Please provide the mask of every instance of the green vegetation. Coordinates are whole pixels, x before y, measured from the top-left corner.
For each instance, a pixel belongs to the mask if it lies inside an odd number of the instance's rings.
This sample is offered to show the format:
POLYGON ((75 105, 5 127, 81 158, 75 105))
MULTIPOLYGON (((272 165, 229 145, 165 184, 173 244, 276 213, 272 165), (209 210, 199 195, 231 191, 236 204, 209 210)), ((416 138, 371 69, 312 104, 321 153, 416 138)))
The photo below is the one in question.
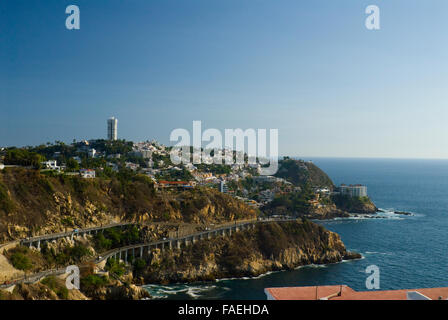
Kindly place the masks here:
POLYGON ((357 213, 372 212, 372 213, 376 212, 376 207, 368 197, 351 197, 347 195, 337 194, 332 196, 332 200, 336 205, 339 208, 345 211, 357 213))
POLYGON ((305 184, 300 192, 294 192, 275 196, 274 200, 265 207, 265 211, 269 211, 276 212, 274 211, 285 212, 297 216, 301 216, 309 213, 310 207, 309 201, 315 198, 315 196, 309 184, 305 184))
POLYGON ((41 162, 45 161, 45 157, 40 154, 27 150, 29 149, 23 149, 11 148, 7 150, 4 161, 5 164, 14 165, 27 166, 31 166, 38 169, 41 168, 41 162))
POLYGON ((95 140, 90 142, 89 147, 92 148, 96 149, 97 151, 106 153, 107 155, 118 154, 126 155, 130 152, 132 151, 133 142, 132 141, 128 141, 121 139, 112 141, 110 140, 98 139, 100 140, 95 140))
POLYGON ((215 175, 226 174, 230 174, 231 172, 231 168, 229 165, 219 164, 202 164, 204 163, 195 165, 199 171, 204 172, 210 172, 214 174, 215 175))
POLYGON ((92 274, 91 274, 81 277, 80 284, 80 286, 82 291, 91 292, 103 287, 107 286, 109 283, 109 279, 105 276, 98 275, 92 274))
POLYGON ((312 163, 299 160, 294 160, 286 157, 281 161, 279 163, 279 169, 275 176, 286 179, 286 180, 291 182, 297 186, 304 186, 306 183, 314 187, 328 187, 332 190, 334 186, 333 183, 326 173, 312 163))
POLYGON ((48 263, 45 260, 41 253, 30 249, 29 247, 19 245, 6 251, 5 254, 6 257, 14 267, 14 268, 25 271, 37 272, 49 267, 48 263))
POLYGON ((32 260, 30 257, 31 251, 28 247, 20 246, 9 250, 10 255, 9 259, 11 263, 14 267, 15 268, 19 270, 28 271, 32 269, 33 267, 32 260))
POLYGON ((43 156, 47 159, 53 159, 55 154, 59 154, 59 160, 64 161, 69 158, 77 155, 76 147, 72 145, 68 145, 63 142, 59 141, 55 141, 54 143, 47 142, 47 144, 43 144, 32 148, 29 148, 30 152, 37 153, 43 156))
POLYGON ((119 227, 110 228, 98 233, 94 236, 94 240, 95 246, 97 250, 104 251, 133 244, 140 243, 141 241, 141 233, 139 229, 135 224, 131 226, 119 227))
POLYGON ((119 277, 123 276, 126 272, 126 266, 124 262, 119 262, 116 260, 112 258, 109 258, 106 263, 105 269, 111 273, 116 275, 119 277))
POLYGON ((87 247, 78 244, 72 247, 66 247, 57 253, 54 248, 50 248, 48 245, 43 245, 41 249, 41 254, 49 266, 65 266, 69 264, 73 264, 82 262, 86 258, 92 256, 90 251, 87 247))
POLYGON ((7 215, 8 214, 12 213, 15 208, 15 205, 11 199, 4 184, 0 181, 0 211, 4 211, 7 215))
POLYGON ((81 158, 86 158, 86 152, 89 148, 93 148, 98 152, 102 152, 108 155, 117 154, 121 154, 124 156, 131 152, 133 143, 129 141, 121 140, 112 141, 101 139, 97 140, 91 140, 87 146, 84 142, 78 142, 74 141, 73 144, 66 144, 60 141, 56 141, 52 143, 43 144, 35 147, 26 149, 30 152, 39 154, 48 159, 53 158, 57 155, 58 160, 64 163, 67 163, 69 159, 78 156, 81 158))
POLYGON ((66 165, 67 171, 71 172, 75 172, 79 170, 80 169, 79 164, 74 158, 69 158, 66 163, 66 165))
POLYGON ((61 219, 61 223, 66 227, 73 227, 74 225, 74 223, 72 217, 65 217, 61 219))
POLYGON ((59 279, 54 276, 50 276, 45 278, 40 282, 50 288, 53 292, 55 292, 58 297, 58 298, 66 300, 68 299, 69 293, 67 288, 63 280, 59 279))
POLYGON ((139 258, 135 259, 134 258, 133 265, 133 270, 135 274, 139 274, 143 272, 145 269, 147 265, 146 260, 139 258))
POLYGON ((57 251, 53 247, 49 247, 48 244, 43 244, 40 253, 24 246, 18 246, 10 249, 6 252, 6 256, 11 263, 16 269, 35 272, 46 269, 57 267, 66 266, 70 264, 77 264, 91 257, 91 252, 87 247, 78 244, 72 247, 66 247, 57 251))
POLYGON ((176 181, 188 181, 193 179, 192 175, 189 171, 184 168, 180 169, 182 170, 175 170, 165 171, 164 170, 162 174, 157 174, 156 177, 157 180, 176 181))

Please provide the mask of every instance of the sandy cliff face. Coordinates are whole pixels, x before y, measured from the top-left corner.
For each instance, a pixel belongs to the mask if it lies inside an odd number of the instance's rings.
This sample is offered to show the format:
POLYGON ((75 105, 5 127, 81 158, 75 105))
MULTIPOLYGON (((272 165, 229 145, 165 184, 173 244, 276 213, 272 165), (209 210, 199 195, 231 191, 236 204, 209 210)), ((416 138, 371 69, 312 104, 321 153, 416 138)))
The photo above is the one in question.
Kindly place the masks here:
POLYGON ((228 238, 217 238, 210 240, 202 240, 180 251, 175 249, 166 251, 153 253, 146 270, 143 275, 144 282, 150 283, 188 282, 231 277, 256 276, 269 271, 290 269, 309 264, 323 264, 340 262, 344 259, 360 258, 360 256, 348 253, 339 236, 313 223, 306 221, 304 222, 287 222, 257 225, 254 230, 236 233, 228 238))
POLYGON ((67 229, 91 227, 121 221, 131 221, 143 223, 153 221, 185 222, 192 223, 217 223, 239 219, 256 218, 256 210, 229 196, 210 189, 196 189, 178 193, 162 192, 155 192, 151 181, 146 176, 138 176, 128 181, 123 181, 116 179, 106 180, 102 179, 88 180, 77 177, 55 176, 46 176, 36 171, 17 168, 0 172, 0 243, 16 239, 44 234, 62 232, 67 229))
POLYGON ((149 293, 144 289, 140 287, 133 284, 126 284, 116 280, 114 280, 108 285, 88 292, 84 292, 90 299, 97 300, 140 300, 146 298, 150 298, 149 293))

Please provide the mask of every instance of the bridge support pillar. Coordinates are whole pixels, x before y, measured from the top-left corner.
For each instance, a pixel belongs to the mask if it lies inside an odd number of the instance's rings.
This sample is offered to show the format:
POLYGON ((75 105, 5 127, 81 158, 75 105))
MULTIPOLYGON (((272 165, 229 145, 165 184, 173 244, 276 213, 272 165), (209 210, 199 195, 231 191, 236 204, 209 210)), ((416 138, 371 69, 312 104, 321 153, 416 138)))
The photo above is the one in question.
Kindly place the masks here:
POLYGON ((129 261, 128 260, 128 251, 126 248, 125 253, 125 262, 129 261))
POLYGON ((37 245, 37 249, 40 250, 40 245, 41 241, 39 240, 38 239, 37 245))
POLYGON ((140 247, 140 258, 143 258, 143 247, 144 246, 140 247))

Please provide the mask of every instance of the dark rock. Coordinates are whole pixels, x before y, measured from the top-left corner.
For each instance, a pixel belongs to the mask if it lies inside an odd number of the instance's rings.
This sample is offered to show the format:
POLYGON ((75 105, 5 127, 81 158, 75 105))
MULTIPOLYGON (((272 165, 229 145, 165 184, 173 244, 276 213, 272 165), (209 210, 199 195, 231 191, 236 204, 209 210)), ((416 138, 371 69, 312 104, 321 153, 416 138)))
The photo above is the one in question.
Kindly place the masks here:
POLYGON ((344 260, 350 260, 361 259, 362 257, 362 255, 358 253, 354 252, 347 252, 343 257, 344 260))
POLYGON ((395 214, 402 215, 408 215, 406 216, 412 215, 412 213, 400 211, 394 211, 395 214))

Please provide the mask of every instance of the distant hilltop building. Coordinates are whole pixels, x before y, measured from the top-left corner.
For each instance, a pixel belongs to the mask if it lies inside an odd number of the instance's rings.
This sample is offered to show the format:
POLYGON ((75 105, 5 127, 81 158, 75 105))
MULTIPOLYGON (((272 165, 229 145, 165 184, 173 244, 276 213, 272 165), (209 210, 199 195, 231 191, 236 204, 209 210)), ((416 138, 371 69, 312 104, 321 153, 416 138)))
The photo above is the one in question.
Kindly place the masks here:
POLYGON ((118 136, 118 131, 117 133, 118 127, 118 119, 114 117, 112 117, 107 120, 107 134, 108 140, 117 140, 118 136))
POLYGON ((367 187, 363 185, 359 184, 353 185, 349 185, 341 184, 341 186, 339 188, 341 194, 350 196, 351 197, 367 197, 367 187))

